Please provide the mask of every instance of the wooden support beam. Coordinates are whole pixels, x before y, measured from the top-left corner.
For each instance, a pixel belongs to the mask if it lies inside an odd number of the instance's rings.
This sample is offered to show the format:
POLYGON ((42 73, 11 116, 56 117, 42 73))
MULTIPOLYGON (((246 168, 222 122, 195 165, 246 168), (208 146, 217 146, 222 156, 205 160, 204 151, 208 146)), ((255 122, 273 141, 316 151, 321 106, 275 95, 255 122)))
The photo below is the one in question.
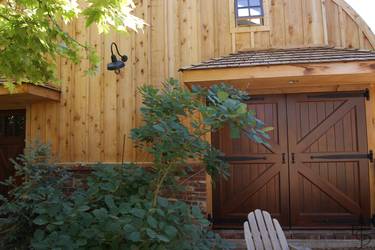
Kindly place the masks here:
POLYGON ((265 88, 275 88, 293 85, 298 86, 302 85, 315 86, 321 86, 329 84, 362 84, 371 82, 375 77, 375 61, 362 61, 358 62, 319 63, 307 64, 281 65, 229 68, 196 70, 187 70, 182 73, 183 82, 189 86, 196 84, 207 86, 213 83, 228 82, 242 89, 258 87, 265 88))
POLYGON ((3 105, 18 105, 18 106, 22 105, 26 106, 27 104, 44 101, 53 101, 57 102, 60 101, 60 90, 56 88, 46 86, 36 85, 25 83, 24 84, 17 86, 14 92, 10 93, 5 87, 0 85, 0 104, 3 105))

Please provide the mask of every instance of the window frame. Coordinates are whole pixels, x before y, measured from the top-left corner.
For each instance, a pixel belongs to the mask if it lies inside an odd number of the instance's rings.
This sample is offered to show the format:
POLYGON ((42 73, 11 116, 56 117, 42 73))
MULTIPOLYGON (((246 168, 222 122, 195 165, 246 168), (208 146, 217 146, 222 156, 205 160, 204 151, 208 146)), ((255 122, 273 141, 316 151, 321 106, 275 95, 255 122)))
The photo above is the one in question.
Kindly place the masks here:
MULTIPOLYGON (((260 0, 260 3, 262 7, 262 16, 259 17, 263 19, 263 20, 262 24, 257 25, 259 24, 238 25, 237 22, 238 22, 237 3, 238 0, 228 0, 229 5, 230 19, 230 29, 231 33, 241 33, 248 32, 265 31, 269 31, 270 29, 270 21, 269 4, 269 0, 260 0)), ((246 7, 243 8, 248 8, 250 12, 250 6, 246 7)), ((257 18, 256 16, 252 16, 252 18, 257 18)), ((250 2, 247 3, 250 5, 250 2)), ((250 17, 246 17, 244 18, 248 18, 250 17)))
POLYGON ((249 19, 256 18, 264 18, 264 7, 263 0, 259 0, 260 5, 255 5, 253 6, 249 3, 251 3, 251 0, 246 0, 248 3, 249 4, 245 7, 238 7, 238 1, 240 0, 235 0, 234 2, 235 6, 234 9, 235 7, 236 20, 239 19, 245 18, 249 19), (249 11, 249 15, 247 16, 243 16, 241 18, 238 14, 238 10, 241 9, 246 9, 249 11), (251 15, 251 9, 254 8, 260 8, 261 12, 261 14, 259 15, 251 15))

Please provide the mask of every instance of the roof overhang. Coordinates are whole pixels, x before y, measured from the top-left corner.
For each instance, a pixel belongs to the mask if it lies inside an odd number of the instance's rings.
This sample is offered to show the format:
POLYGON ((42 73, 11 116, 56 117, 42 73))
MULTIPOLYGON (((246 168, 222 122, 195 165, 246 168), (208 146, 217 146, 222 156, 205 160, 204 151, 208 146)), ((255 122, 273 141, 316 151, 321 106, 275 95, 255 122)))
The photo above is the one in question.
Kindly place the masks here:
POLYGON ((375 83, 375 60, 367 61, 343 62, 293 64, 241 67, 206 69, 198 69, 182 70, 182 78, 184 83, 188 86, 199 85, 203 87, 222 82, 229 83, 241 89, 248 90, 279 89, 280 91, 285 88, 329 86, 330 85, 350 85, 375 83))
POLYGON ((5 87, 0 84, 0 105, 15 105, 20 106, 32 103, 46 101, 53 101, 57 102, 60 101, 60 90, 56 88, 50 86, 44 85, 36 85, 28 83, 23 83, 22 85, 18 85, 15 90, 11 93, 5 87))

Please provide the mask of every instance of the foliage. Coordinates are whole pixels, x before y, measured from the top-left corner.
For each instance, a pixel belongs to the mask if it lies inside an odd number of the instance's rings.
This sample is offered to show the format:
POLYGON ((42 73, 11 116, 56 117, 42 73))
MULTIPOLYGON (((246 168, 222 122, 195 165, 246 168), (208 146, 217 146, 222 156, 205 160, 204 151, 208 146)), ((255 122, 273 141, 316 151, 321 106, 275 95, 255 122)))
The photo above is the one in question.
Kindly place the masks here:
MULTIPOLYGON (((192 207, 181 201, 174 201, 158 196, 156 206, 152 205, 152 195, 149 191, 156 174, 134 165, 122 166, 99 165, 94 167, 92 175, 87 179, 86 188, 79 188, 70 195, 65 194, 63 190, 64 186, 71 177, 69 173, 50 163, 48 157, 50 148, 40 145, 28 149, 27 153, 19 158, 19 163, 15 163, 18 177, 24 181, 10 193, 11 200, 2 197, 3 203, 0 207, 0 249, 61 249, 192 249, 222 249, 230 247, 220 237, 209 230, 209 224, 197 207, 192 207)), ((8 184, 14 183, 11 179, 8 184)))
POLYGON ((216 85, 206 89, 195 86, 191 91, 180 86, 178 80, 170 79, 163 84, 161 89, 151 86, 145 86, 140 89, 143 99, 143 106, 141 110, 145 124, 132 130, 132 137, 138 146, 150 154, 153 158, 155 171, 159 174, 154 183, 154 204, 159 193, 162 189, 164 181, 168 176, 184 173, 190 159, 199 160, 203 162, 208 173, 214 177, 222 174, 226 175, 227 164, 219 158, 223 155, 203 138, 211 132, 219 129, 226 124, 230 124, 233 137, 239 137, 241 131, 254 141, 269 146, 266 141, 270 136, 266 132, 272 129, 264 126, 263 122, 257 119, 254 111, 248 109, 244 102, 249 98, 246 93, 225 84, 216 85), (201 100, 207 100, 207 105, 201 100))
POLYGON ((111 29, 126 33, 129 29, 137 31, 143 28, 145 22, 131 14, 135 7, 133 0, 82 0, 79 5, 77 0, 0 0, 0 77, 8 79, 7 87, 11 90, 16 86, 12 83, 21 83, 25 81, 40 84, 56 81, 55 76, 56 60, 57 56, 62 56, 77 64, 85 57, 91 63, 86 73, 94 73, 97 69, 99 62, 99 58, 90 44, 75 40, 66 29, 70 23, 78 18, 82 18, 88 27, 93 24, 97 25, 100 32, 107 32, 111 29))
MULTIPOLYGON (((184 88, 175 79, 168 79, 160 90, 151 86, 145 86, 140 90, 143 97, 142 112, 145 124, 132 130, 132 137, 137 146, 147 151, 153 158, 154 162, 152 172, 135 165, 119 166, 99 165, 94 167, 85 184, 76 188, 71 194, 64 193, 65 186, 72 177, 70 173, 59 167, 53 165, 48 157, 50 153, 48 147, 40 145, 27 149, 25 156, 21 156, 15 164, 18 178, 23 182, 9 193, 9 198, 1 197, 3 203, 0 207, 0 248, 9 249, 54 249, 206 249, 224 249, 231 248, 219 236, 209 230, 209 223, 198 208, 180 201, 164 198, 172 196, 172 192, 179 189, 176 178, 185 174, 191 159, 201 160, 212 177, 227 173, 227 163, 221 160, 222 153, 207 142, 204 137, 211 132, 220 129, 227 124, 230 124, 232 137, 237 138, 243 133, 256 142, 269 146, 266 141, 269 137, 267 133, 271 129, 258 120, 254 111, 248 109, 245 101, 249 98, 247 94, 228 85, 223 84, 206 88, 194 87, 192 91, 184 88)), ((6 184, 13 186, 16 182, 11 179, 6 184)))
POLYGON ((0 243, 0 249, 26 249, 25 245, 30 241, 35 230, 35 225, 33 221, 37 216, 38 212, 37 207, 41 201, 47 201, 53 203, 60 203, 63 196, 62 189, 64 183, 68 177, 66 173, 49 162, 50 150, 48 146, 37 143, 36 148, 26 148, 25 155, 21 155, 14 164, 17 175, 15 179, 11 177, 2 184, 12 188, 7 197, 0 196, 0 243), (16 185, 23 179, 22 185, 18 186, 16 185), (11 197, 11 201, 7 200, 11 197))

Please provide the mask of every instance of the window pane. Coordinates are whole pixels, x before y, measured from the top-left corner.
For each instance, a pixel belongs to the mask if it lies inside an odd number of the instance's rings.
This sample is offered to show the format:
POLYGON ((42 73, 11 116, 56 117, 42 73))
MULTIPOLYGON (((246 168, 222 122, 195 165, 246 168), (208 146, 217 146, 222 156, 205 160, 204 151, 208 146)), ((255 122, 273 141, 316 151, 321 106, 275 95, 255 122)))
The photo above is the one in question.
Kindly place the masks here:
POLYGON ((262 23, 262 19, 260 18, 255 18, 251 19, 251 22, 256 25, 261 25, 262 23))
POLYGON ((260 7, 256 7, 254 8, 250 8, 250 16, 261 16, 262 14, 261 8, 260 7))
POLYGON ((261 6, 261 2, 260 1, 262 0, 250 0, 250 6, 261 6))
POLYGON ((237 25, 242 26, 257 25, 257 26, 259 25, 263 25, 263 18, 245 18, 241 19, 238 19, 237 21, 237 25))
POLYGON ((15 113, 15 114, 10 113, 10 114, 5 113, 1 114, 0 112, 0 136, 20 136, 24 135, 25 131, 25 116, 20 114, 15 113))
POLYGON ((238 9, 238 16, 241 17, 248 17, 249 15, 249 9, 245 8, 246 9, 238 9))
POLYGON ((248 7, 249 5, 248 0, 237 0, 237 7, 248 7))

